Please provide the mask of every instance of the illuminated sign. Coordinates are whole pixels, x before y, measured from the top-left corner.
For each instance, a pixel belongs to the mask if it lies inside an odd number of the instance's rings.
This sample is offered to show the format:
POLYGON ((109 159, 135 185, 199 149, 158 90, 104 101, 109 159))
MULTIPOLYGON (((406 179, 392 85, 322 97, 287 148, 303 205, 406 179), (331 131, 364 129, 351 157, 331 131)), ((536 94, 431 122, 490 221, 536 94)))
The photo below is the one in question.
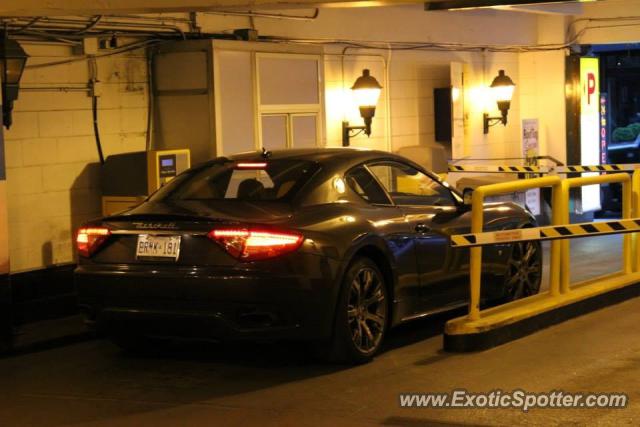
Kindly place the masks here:
MULTIPOLYGON (((596 165, 601 163, 600 150, 601 139, 600 134, 600 105, 599 82, 599 62, 598 58, 593 58, 585 57, 580 59, 581 112, 580 120, 581 138, 580 144, 581 150, 581 165, 596 165)), ((582 209, 584 212, 600 210, 600 190, 599 185, 588 186, 582 187, 582 209)), ((584 177, 589 174, 583 174, 584 177)))
POLYGON ((608 160, 607 159, 607 146, 608 128, 607 115, 608 95, 605 93, 601 93, 600 96, 600 158, 601 156, 600 163, 602 164, 606 164, 608 160))

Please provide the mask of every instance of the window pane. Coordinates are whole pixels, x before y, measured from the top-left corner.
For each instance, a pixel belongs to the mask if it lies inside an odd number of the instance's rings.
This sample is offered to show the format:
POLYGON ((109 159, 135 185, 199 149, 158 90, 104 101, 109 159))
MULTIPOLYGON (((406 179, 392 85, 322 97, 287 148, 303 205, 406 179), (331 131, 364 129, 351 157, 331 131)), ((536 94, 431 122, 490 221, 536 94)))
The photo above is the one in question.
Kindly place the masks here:
POLYGON ((254 101, 250 52, 220 51, 218 55, 219 61, 219 84, 220 108, 216 113, 220 115, 220 120, 222 135, 222 151, 216 155, 227 155, 256 149, 255 132, 254 101))
POLYGON ((225 199, 229 199, 246 198, 250 199, 260 192, 264 192, 268 190, 272 190, 275 187, 273 182, 265 170, 235 170, 232 174, 226 190, 225 199), (251 193, 253 189, 255 194, 251 193))
MULTIPOLYGON (((282 159, 267 161, 265 166, 260 166, 256 169, 244 167, 237 162, 228 160, 211 163, 199 168, 193 169, 175 178, 159 190, 152 196, 151 200, 156 201, 179 200, 234 200, 273 201, 287 199, 293 196, 309 179, 317 169, 317 164, 308 161, 282 159)), ((265 162, 260 157, 256 162, 265 162)))
POLYGON ((260 101, 262 105, 310 104, 319 104, 318 63, 317 59, 310 59, 275 57, 259 57, 259 81, 260 101))
POLYGON ((262 115, 262 143, 263 147, 270 150, 287 148, 287 115, 262 115))
POLYGON ((379 180, 385 188, 395 203, 399 205, 423 205, 452 206, 455 204, 451 194, 445 187, 427 175, 410 166, 398 163, 383 163, 369 166, 370 170, 379 180))
POLYGON ((317 118, 314 114, 313 116, 292 116, 293 138, 293 142, 292 146, 295 148, 313 148, 317 147, 317 118))
POLYGON ((360 166, 355 168, 348 173, 346 177, 349 187, 361 197, 370 203, 375 204, 390 204, 388 199, 383 190, 369 172, 365 168, 360 166))

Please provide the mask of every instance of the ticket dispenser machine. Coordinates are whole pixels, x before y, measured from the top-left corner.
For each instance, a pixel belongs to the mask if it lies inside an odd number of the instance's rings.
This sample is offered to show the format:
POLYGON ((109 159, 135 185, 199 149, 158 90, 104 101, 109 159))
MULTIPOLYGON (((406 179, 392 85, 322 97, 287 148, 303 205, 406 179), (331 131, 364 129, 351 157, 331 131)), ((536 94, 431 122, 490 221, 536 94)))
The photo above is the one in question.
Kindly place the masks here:
POLYGON ((109 156, 106 160, 101 170, 102 192, 102 212, 104 216, 112 215, 138 205, 147 197, 182 172, 190 168, 190 149, 176 149, 174 150, 159 150, 127 153, 109 156))

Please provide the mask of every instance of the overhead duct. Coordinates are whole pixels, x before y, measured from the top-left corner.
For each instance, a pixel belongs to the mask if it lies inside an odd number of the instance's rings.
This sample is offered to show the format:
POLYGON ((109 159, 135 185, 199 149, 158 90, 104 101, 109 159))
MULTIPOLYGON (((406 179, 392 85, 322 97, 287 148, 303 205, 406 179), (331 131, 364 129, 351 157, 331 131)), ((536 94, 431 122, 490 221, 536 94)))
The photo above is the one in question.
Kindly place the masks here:
POLYGON ((500 7, 532 5, 568 3, 583 3, 589 1, 601 1, 599 0, 578 0, 574 1, 558 0, 433 0, 425 3, 425 10, 429 11, 448 10, 473 9, 478 8, 500 7))

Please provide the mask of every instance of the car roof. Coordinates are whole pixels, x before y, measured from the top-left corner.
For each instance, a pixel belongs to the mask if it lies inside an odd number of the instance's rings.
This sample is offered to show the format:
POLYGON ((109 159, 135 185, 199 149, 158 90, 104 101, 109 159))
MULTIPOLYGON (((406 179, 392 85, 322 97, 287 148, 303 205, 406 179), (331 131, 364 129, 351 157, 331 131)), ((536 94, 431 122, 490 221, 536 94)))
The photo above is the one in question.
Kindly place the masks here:
MULTIPOLYGON (((384 151, 358 148, 339 148, 314 148, 296 149, 274 150, 270 152, 268 159, 285 159, 294 158, 303 159, 320 163, 358 163, 372 159, 383 158, 394 158, 400 160, 407 161, 407 159, 392 153, 384 151)), ((259 160, 264 159, 262 151, 253 151, 227 156, 230 160, 259 160)))

